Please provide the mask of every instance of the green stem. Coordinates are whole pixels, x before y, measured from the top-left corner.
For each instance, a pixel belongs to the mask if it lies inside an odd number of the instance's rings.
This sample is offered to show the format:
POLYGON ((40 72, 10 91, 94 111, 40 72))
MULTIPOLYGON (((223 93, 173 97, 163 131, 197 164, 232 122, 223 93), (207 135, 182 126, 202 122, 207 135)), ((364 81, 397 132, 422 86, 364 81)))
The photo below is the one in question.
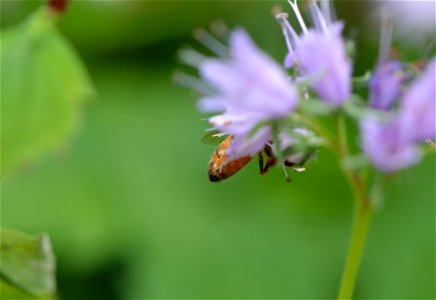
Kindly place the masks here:
POLYGON ((336 116, 336 126, 338 139, 337 144, 337 149, 339 153, 340 158, 342 159, 346 158, 349 154, 348 145, 348 141, 346 128, 345 119, 342 113, 337 111, 336 116))
POLYGON ((362 258, 365 242, 372 213, 372 206, 370 201, 361 201, 356 204, 356 210, 352 234, 345 267, 343 273, 339 293, 337 299, 351 299, 362 258))
POLYGON ((356 280, 360 266, 369 225, 372 213, 372 203, 367 195, 366 186, 359 174, 352 170, 349 170, 343 167, 342 160, 349 156, 348 144, 345 120, 343 115, 339 112, 336 116, 337 136, 336 150, 340 160, 342 169, 348 180, 352 190, 356 204, 356 208, 353 227, 349 249, 338 295, 338 299, 351 299, 353 293, 356 280))

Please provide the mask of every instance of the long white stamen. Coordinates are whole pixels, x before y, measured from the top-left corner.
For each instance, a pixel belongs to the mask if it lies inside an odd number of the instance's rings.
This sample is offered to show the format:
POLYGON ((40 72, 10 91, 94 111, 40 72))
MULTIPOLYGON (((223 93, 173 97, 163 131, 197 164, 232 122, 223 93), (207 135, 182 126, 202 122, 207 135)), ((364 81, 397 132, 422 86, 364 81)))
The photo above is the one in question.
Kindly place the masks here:
POLYGON ((389 60, 390 56, 393 28, 393 19, 391 14, 386 10, 385 9, 382 13, 381 18, 382 18, 381 23, 380 45, 379 54, 379 63, 382 63, 388 60, 389 60))
POLYGON ((229 52, 228 48, 219 40, 212 35, 210 33, 203 29, 196 29, 194 33, 195 38, 212 51, 217 55, 223 57, 227 57, 229 52))
POLYGON ((289 35, 289 31, 286 26, 286 19, 284 19, 284 17, 279 18, 281 17, 276 16, 277 19, 277 21, 278 19, 282 26, 282 32, 285 39, 286 44, 289 52, 293 53, 293 46, 292 48, 291 38, 289 35))
POLYGON ((285 175, 285 179, 287 182, 291 182, 292 180, 291 175, 290 177, 287 171, 286 166, 284 163, 284 161, 282 161, 281 164, 285 175))
POLYGON ((300 12, 297 4, 297 0, 291 1, 293 0, 288 0, 288 2, 292 8, 296 16, 301 28, 304 33, 308 32, 308 30, 300 12))
POLYGON ((327 25, 323 15, 322 14, 320 9, 316 3, 316 1, 311 1, 310 6, 310 7, 312 18, 314 22, 315 27, 322 32, 326 33, 328 32, 327 27, 327 25))
POLYGON ((294 46, 295 47, 299 40, 299 38, 297 34, 290 24, 287 18, 289 14, 283 13, 279 13, 274 16, 278 20, 282 27, 282 31, 285 38, 285 41, 288 49, 291 54, 293 51, 294 46))
POLYGON ((334 13, 333 10, 332 4, 330 0, 320 0, 320 4, 321 10, 325 18, 327 24, 331 24, 332 23, 334 19, 332 18, 335 16, 331 15, 334 13))

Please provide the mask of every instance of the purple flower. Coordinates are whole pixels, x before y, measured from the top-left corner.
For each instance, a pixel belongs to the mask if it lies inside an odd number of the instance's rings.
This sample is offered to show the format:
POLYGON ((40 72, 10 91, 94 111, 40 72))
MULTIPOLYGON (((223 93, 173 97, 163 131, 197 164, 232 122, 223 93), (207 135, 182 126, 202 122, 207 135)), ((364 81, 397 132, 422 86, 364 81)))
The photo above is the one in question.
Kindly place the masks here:
POLYGON ((380 45, 378 62, 374 72, 369 81, 370 99, 369 103, 372 108, 383 110, 390 110, 399 96, 402 84, 405 79, 405 76, 402 70, 403 65, 398 61, 391 59, 391 49, 393 29, 392 25, 392 21, 389 15, 383 15, 382 20, 380 36, 380 45))
POLYGON ((331 22, 327 13, 323 14, 314 1, 310 5, 313 23, 316 27, 309 29, 307 28, 297 6, 296 2, 288 1, 293 9, 302 29, 302 33, 299 37, 288 21, 285 14, 281 13, 275 16, 282 24, 283 28, 283 32, 289 52, 285 60, 285 67, 290 67, 295 66, 304 78, 315 81, 313 87, 320 98, 324 101, 334 106, 338 106, 345 102, 349 97, 351 92, 351 84, 352 68, 351 63, 347 56, 345 44, 341 36, 343 25, 341 22, 331 22))
POLYGON ((421 142, 427 139, 435 139, 436 135, 436 123, 435 119, 436 111, 435 105, 436 99, 436 77, 435 73, 436 65, 436 59, 433 59, 429 64, 423 74, 414 81, 402 99, 400 109, 400 116, 403 127, 410 132, 411 138, 412 140, 421 142))
POLYGON ((397 61, 388 61, 390 62, 380 63, 377 67, 369 82, 370 94, 370 106, 373 108, 383 110, 388 110, 391 108, 398 96, 401 88, 401 85, 404 79, 404 75, 402 71, 402 64, 397 61))
POLYGON ((378 120, 368 118, 362 121, 361 126, 362 148, 372 163, 379 169, 384 172, 391 172, 414 165, 421 159, 421 153, 418 144, 427 139, 435 139, 435 117, 436 87, 435 66, 436 60, 433 59, 423 74, 415 80, 404 96, 401 100, 400 107, 394 119, 388 123, 384 123, 378 120))
POLYGON ((345 102, 349 98, 351 89, 351 65, 346 55, 344 43, 341 37, 342 23, 335 23, 328 27, 326 32, 321 32, 314 30, 310 30, 302 36, 300 43, 295 54, 295 58, 300 68, 302 76, 315 78, 319 77, 313 85, 314 88, 320 98, 331 105, 338 106, 345 102))
POLYGON ((418 147, 411 141, 410 141, 408 133, 401 124, 400 119, 396 119, 388 123, 383 123, 378 120, 367 118, 361 124, 362 148, 369 159, 378 169, 384 172, 391 172, 414 165, 420 160, 421 154, 418 147))
POLYGON ((215 93, 203 97, 199 103, 200 109, 205 112, 223 112, 208 119, 213 127, 226 134, 234 135, 233 141, 229 148, 229 160, 248 155, 253 155, 262 150, 267 142, 271 140, 271 128, 267 126, 259 129, 253 134, 253 130, 259 123, 287 116, 297 106, 298 96, 296 90, 281 66, 276 63, 256 46, 244 30, 238 29, 231 33, 229 45, 230 57, 226 58, 210 58, 203 61, 199 67, 200 73, 206 83, 214 89, 215 93))

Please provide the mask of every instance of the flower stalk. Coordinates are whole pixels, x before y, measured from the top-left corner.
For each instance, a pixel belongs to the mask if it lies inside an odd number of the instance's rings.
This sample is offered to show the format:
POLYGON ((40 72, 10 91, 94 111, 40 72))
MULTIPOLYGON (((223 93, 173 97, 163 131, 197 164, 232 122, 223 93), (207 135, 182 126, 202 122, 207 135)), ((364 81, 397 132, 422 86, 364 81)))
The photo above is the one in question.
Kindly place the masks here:
MULTIPOLYGON (((355 212, 353 228, 348 252, 339 290, 338 299, 351 299, 353 294, 355 284, 362 259, 368 229, 372 214, 373 208, 372 202, 368 197, 365 186, 361 178, 355 171, 346 169, 341 163, 342 169, 348 180, 354 196, 355 202, 355 212)), ((349 155, 348 143, 345 118, 339 111, 336 115, 337 137, 338 135, 337 146, 337 153, 341 161, 349 155)))
POLYGON ((364 201, 356 201, 356 207, 353 227, 350 244, 342 277, 339 292, 337 299, 351 299, 353 294, 354 289, 363 254, 366 239, 373 209, 372 204, 365 196, 356 191, 362 199, 367 199, 364 201))

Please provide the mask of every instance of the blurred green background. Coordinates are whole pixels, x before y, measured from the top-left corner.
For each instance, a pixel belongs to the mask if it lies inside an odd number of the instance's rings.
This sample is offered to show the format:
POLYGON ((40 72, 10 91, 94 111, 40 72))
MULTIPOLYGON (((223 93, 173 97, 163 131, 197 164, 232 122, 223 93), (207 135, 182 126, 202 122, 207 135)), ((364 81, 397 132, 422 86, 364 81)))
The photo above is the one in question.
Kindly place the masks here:
MULTIPOLYGON (((293 175, 294 183, 286 184, 281 170, 275 168, 264 177, 259 176, 257 164, 253 163, 228 181, 218 184, 208 183, 207 163, 214 148, 200 143, 200 139, 207 125, 195 108, 194 94, 173 84, 171 77, 174 71, 181 68, 176 53, 181 46, 195 43, 191 37, 192 29, 206 26, 220 18, 230 26, 241 25, 247 28, 261 47, 280 61, 286 55, 280 29, 270 12, 273 5, 278 4, 290 11, 285 1, 73 1, 60 24, 61 31, 71 42, 85 61, 97 91, 97 96, 83 108, 81 129, 63 151, 50 155, 19 173, 2 179, 1 225, 32 233, 47 232, 51 237, 58 262, 58 280, 60 299, 220 298, 333 298, 336 294, 348 244, 353 208, 351 194, 334 158, 325 150, 321 150, 317 159, 305 173, 293 175)), ((435 155, 431 154, 420 165, 398 175, 388 188, 385 205, 375 214, 356 290, 357 298, 435 298, 435 155)), ((379 29, 373 19, 374 8, 361 1, 336 2, 337 15, 346 22, 346 35, 357 40, 355 74, 360 74, 373 66, 377 55, 379 29)), ((5 1, 1 0, 1 30, 22 21, 43 1, 5 1)), ((406 38, 396 42, 405 46, 401 56, 413 60, 422 55, 422 47, 408 45, 406 38)))

